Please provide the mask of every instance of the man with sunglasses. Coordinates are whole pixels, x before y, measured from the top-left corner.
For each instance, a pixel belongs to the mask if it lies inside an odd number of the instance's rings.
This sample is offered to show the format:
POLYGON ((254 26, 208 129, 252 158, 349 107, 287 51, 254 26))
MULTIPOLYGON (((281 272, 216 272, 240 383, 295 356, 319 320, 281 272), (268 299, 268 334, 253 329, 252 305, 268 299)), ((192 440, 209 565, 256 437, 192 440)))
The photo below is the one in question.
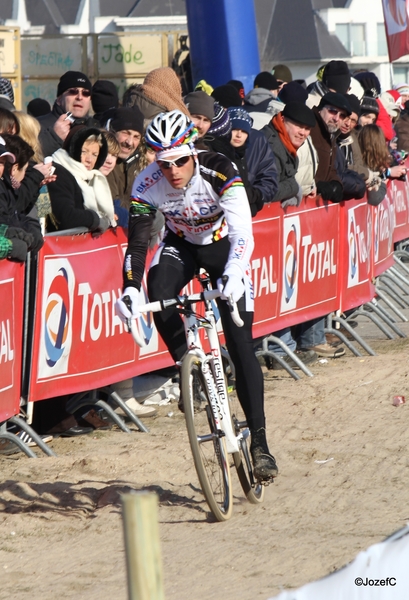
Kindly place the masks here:
POLYGON ((88 127, 100 127, 99 123, 94 118, 89 116, 89 112, 91 107, 91 98, 92 84, 86 75, 80 72, 74 71, 67 71, 60 78, 57 90, 57 97, 55 101, 51 112, 38 118, 41 128, 39 138, 44 156, 50 156, 58 149, 62 147, 64 141, 70 131, 71 127, 77 125, 85 125, 88 127), (70 112, 70 116, 66 114, 70 112))
MULTIPOLYGON (((254 244, 250 209, 244 186, 233 163, 222 154, 196 150, 194 144, 199 134, 192 121, 180 110, 157 114, 147 129, 145 136, 147 145, 156 152, 156 160, 137 176, 132 189, 129 225, 129 240, 124 263, 124 293, 117 303, 117 311, 123 321, 138 316, 138 297, 144 271, 150 231, 155 213, 160 212, 165 216, 165 235, 151 263, 148 275, 148 293, 150 302, 176 296, 192 279, 199 268, 203 268, 208 272, 214 287, 218 287, 222 295, 218 304, 228 349, 235 367, 237 390, 251 433, 251 448, 255 477, 261 481, 271 481, 278 473, 275 460, 269 451, 266 438, 262 371, 254 352, 252 333, 254 303, 250 271, 250 260, 254 244), (234 324, 226 301, 231 298, 236 302, 244 324, 241 328, 234 324)), ((155 324, 176 363, 180 361, 186 352, 186 341, 183 323, 178 312, 171 308, 154 314, 155 324)), ((179 407, 183 411, 183 400, 179 407)))

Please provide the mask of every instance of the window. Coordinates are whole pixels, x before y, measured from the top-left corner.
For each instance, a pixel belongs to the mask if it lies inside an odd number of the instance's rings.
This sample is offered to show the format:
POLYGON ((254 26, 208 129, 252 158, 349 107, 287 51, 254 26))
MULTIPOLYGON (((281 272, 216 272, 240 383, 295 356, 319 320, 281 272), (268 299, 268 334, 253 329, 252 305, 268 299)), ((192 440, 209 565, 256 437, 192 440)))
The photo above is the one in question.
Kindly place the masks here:
POLYGON ((406 83, 408 80, 408 68, 403 66, 397 66, 393 65, 393 81, 395 85, 406 83))
POLYGON ((377 26, 377 52, 378 56, 388 56, 387 39, 386 41, 385 27, 384 23, 378 23, 377 26))
POLYGON ((365 25, 363 24, 343 23, 341 24, 336 24, 335 31, 337 36, 346 49, 349 51, 352 56, 364 56, 367 54, 366 47, 366 38, 365 25))

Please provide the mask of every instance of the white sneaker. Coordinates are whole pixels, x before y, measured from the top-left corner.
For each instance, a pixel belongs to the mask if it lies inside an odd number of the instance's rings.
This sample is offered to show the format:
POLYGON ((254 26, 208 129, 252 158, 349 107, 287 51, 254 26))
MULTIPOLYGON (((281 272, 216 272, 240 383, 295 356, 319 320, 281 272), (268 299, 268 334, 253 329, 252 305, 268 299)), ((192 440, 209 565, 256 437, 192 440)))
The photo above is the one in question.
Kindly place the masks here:
MULTIPOLYGON (((157 413, 157 409, 152 406, 145 406, 141 404, 134 398, 131 398, 125 401, 125 403, 132 411, 136 416, 141 417, 149 417, 153 416, 157 413)), ((115 411, 116 413, 121 415, 126 416, 125 412, 119 407, 115 411)))

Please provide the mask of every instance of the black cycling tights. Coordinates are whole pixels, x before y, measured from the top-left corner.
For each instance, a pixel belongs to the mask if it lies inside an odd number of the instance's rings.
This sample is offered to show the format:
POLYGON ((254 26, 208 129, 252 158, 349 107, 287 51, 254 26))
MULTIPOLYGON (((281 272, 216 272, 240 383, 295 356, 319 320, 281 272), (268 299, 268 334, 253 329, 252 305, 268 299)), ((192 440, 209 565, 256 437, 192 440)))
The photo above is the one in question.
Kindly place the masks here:
MULTIPOLYGON (((192 279, 199 268, 204 268, 210 276, 213 287, 216 287, 216 280, 222 276, 228 257, 230 245, 228 238, 203 246, 193 245, 172 234, 168 233, 158 261, 150 268, 148 276, 148 293, 150 301, 154 301, 173 297, 180 293, 183 287, 192 279)), ((240 315, 244 322, 244 327, 238 327, 233 323, 226 301, 218 301, 227 347, 235 368, 236 376, 237 393, 250 429, 258 429, 265 426, 263 377, 261 369, 254 352, 252 332, 253 313, 244 311, 244 297, 238 303, 240 315)), ((179 313, 174 309, 170 308, 154 314, 155 324, 175 362, 181 360, 187 349, 183 323, 179 313)))

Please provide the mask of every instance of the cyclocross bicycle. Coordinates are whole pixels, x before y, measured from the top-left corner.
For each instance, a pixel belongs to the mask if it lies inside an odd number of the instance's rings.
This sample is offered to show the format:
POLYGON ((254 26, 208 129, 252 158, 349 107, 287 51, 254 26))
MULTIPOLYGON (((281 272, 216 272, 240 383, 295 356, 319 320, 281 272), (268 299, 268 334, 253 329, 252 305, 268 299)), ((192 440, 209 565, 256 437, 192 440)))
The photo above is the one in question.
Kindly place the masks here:
MULTIPOLYGON (((255 504, 262 502, 264 495, 264 486, 254 479, 250 453, 250 432, 240 405, 235 393, 229 393, 226 380, 226 372, 234 373, 234 368, 226 350, 221 347, 217 329, 218 311, 215 299, 221 295, 219 291, 212 289, 209 276, 198 274, 197 278, 203 288, 201 292, 137 306, 140 313, 157 312, 170 307, 175 307, 183 315, 188 350, 180 363, 181 393, 188 435, 197 475, 208 506, 217 520, 222 521, 229 519, 232 513, 232 491, 230 465, 231 455, 243 490, 248 500, 255 504), (210 349, 207 353, 203 348, 200 336, 200 329, 205 329, 210 349), (194 305, 199 302, 204 302, 204 316, 195 312, 194 305)), ((141 346, 145 345, 139 333, 136 319, 130 319, 129 327, 137 344, 141 346)), ((243 324, 235 304, 230 304, 232 320, 239 326, 243 324)))

